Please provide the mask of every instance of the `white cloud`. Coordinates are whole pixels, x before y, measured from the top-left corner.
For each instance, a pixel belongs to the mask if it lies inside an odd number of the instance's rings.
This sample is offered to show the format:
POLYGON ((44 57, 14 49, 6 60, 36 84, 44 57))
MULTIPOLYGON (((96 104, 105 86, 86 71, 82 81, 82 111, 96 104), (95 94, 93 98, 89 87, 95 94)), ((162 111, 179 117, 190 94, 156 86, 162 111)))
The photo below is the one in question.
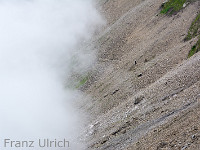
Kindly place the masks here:
MULTIPOLYGON (((73 106, 71 102, 77 97, 79 97, 78 92, 64 89, 63 81, 66 80, 62 77, 70 75, 71 59, 74 55, 81 60, 91 60, 92 50, 87 55, 81 50, 75 49, 81 40, 88 40, 91 36, 96 26, 102 23, 101 17, 90 0, 4 0, 0 0, 0 141, 0 147, 2 147, 2 139, 7 138, 12 138, 15 140, 23 139, 28 140, 32 138, 49 137, 55 138, 60 137, 64 137, 71 141, 75 140, 80 131, 78 130, 81 125, 81 117, 78 111, 73 106)), ((81 63, 83 66, 78 66, 80 70, 84 69, 91 65, 91 61, 81 63)), ((79 144, 73 143, 72 149, 80 149, 79 144)))

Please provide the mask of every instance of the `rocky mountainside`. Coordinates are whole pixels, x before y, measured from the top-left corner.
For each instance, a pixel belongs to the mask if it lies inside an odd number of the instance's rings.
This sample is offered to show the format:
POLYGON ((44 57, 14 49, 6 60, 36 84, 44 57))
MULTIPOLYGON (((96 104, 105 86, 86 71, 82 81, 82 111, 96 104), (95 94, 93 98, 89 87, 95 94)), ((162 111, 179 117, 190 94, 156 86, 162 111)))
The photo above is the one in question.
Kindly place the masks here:
MULTIPOLYGON (((92 98, 83 104, 82 108, 87 112, 93 115, 86 131, 87 136, 85 140, 88 145, 88 149, 94 150, 152 150, 170 149, 185 150, 200 150, 200 53, 197 52, 189 58, 188 55, 192 48, 198 42, 198 35, 184 41, 192 24, 200 11, 200 1, 185 2, 182 8, 178 10, 174 8, 175 12, 170 8, 165 8, 172 13, 160 13, 165 1, 157 0, 99 0, 100 10, 107 20, 107 25, 99 35, 94 44, 99 51, 98 56, 98 62, 95 66, 93 72, 88 78, 88 81, 80 88, 92 98)), ((194 34, 199 34, 199 31, 194 34)))

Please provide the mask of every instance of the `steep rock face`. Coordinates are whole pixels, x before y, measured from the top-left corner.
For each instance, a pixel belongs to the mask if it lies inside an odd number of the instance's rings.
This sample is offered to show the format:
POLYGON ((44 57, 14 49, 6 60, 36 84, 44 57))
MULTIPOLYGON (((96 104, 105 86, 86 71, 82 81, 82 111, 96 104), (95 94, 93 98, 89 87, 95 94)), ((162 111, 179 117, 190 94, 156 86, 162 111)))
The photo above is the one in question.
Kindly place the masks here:
POLYGON ((157 0, 105 0, 98 2, 102 7, 102 11, 108 20, 108 24, 96 41, 99 51, 97 68, 99 75, 91 77, 92 82, 88 82, 83 90, 93 98, 82 106, 88 112, 92 114, 93 118, 87 130, 87 137, 88 149, 96 149, 109 150, 126 149, 130 150, 141 149, 193 149, 195 150, 200 149, 200 108, 200 53, 195 54, 194 56, 188 59, 188 52, 197 40, 196 38, 184 43, 184 39, 191 24, 198 12, 200 8, 199 2, 194 2, 186 7, 178 13, 171 16, 160 15, 160 7, 163 1, 157 0))

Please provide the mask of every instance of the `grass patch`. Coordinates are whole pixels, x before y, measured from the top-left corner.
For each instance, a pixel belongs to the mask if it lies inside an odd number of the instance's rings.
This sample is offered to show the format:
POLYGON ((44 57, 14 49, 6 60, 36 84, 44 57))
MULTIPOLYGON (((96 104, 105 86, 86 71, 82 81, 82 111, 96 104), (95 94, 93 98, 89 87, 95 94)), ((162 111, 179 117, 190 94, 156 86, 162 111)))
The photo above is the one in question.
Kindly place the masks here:
POLYGON ((189 58, 195 54, 196 53, 200 51, 200 11, 197 16, 192 23, 190 27, 187 35, 184 39, 184 41, 186 41, 191 40, 191 39, 196 37, 199 36, 198 39, 197 43, 192 47, 188 54, 188 58, 189 58))
POLYGON ((196 53, 200 51, 200 37, 199 39, 195 45, 193 46, 189 52, 188 57, 189 58, 195 54, 196 53))
POLYGON ((200 33, 200 12, 192 23, 190 27, 187 35, 184 40, 186 41, 190 40, 195 37, 199 35, 200 33))
POLYGON ((75 75, 70 78, 70 79, 66 81, 65 88, 73 90, 78 89, 86 83, 89 79, 89 75, 87 74, 83 75, 79 75, 75 76, 75 75))
POLYGON ((76 88, 80 88, 82 86, 88 81, 89 77, 90 76, 85 76, 87 77, 84 77, 77 83, 76 88))
POLYGON ((183 8, 183 4, 187 1, 185 0, 169 0, 169 1, 165 3, 162 7, 162 9, 160 13, 164 14, 168 14, 166 13, 171 14, 172 14, 177 12, 183 8))

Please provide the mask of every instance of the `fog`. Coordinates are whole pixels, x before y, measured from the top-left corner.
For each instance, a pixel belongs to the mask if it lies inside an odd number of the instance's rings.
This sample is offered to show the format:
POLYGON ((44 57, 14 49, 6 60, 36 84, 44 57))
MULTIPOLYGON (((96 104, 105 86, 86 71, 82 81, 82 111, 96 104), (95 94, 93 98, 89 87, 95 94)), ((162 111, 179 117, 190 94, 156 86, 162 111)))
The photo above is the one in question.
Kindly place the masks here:
MULTIPOLYGON (((102 20, 99 14, 95 8, 93 2, 89 0, 0 0, 0 149, 10 149, 10 147, 4 147, 3 139, 20 140, 36 140, 40 138, 59 139, 64 138, 70 142, 70 149, 83 149, 84 145, 81 144, 77 139, 81 131, 84 119, 79 110, 74 107, 74 101, 78 102, 82 95, 78 91, 65 88, 65 85, 71 75, 73 69, 79 73, 83 72, 89 68, 95 60, 95 50, 90 49, 86 51, 78 47, 84 41, 89 41, 93 34, 97 26, 102 25, 102 20), (72 62, 76 58, 76 66, 72 62)), ((32 148, 19 148, 21 149, 30 149, 32 148)), ((35 147, 38 147, 36 142, 35 147)))

